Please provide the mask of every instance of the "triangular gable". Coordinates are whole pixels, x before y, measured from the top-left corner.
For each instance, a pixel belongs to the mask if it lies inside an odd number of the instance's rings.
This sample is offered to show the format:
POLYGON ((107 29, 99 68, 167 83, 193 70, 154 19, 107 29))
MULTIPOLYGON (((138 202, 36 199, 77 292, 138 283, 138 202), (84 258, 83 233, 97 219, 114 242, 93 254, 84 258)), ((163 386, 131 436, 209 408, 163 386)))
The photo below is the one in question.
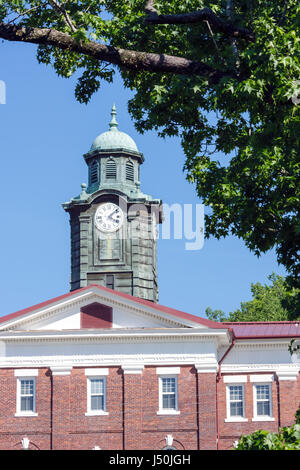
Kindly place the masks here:
POLYGON ((0 330, 14 329, 29 330, 49 330, 119 328, 146 328, 175 327, 220 328, 224 329, 224 325, 183 312, 97 285, 91 285, 47 301, 0 318, 0 330))

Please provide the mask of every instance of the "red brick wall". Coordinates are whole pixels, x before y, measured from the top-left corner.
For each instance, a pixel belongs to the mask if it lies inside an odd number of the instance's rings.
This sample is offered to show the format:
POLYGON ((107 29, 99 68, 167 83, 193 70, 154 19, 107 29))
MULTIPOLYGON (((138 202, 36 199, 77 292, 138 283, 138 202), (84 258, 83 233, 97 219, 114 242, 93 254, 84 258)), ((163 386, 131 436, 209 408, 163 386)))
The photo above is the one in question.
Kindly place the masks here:
POLYGON ((210 373, 198 373, 199 407, 199 426, 200 448, 202 450, 214 450, 217 446, 217 432, 216 399, 216 374, 210 373))
MULTIPOLYGON (((121 367, 110 367, 107 379, 107 408, 108 416, 85 416, 87 409, 87 379, 84 368, 73 368, 70 375, 54 375, 51 382, 51 372, 47 369, 40 369, 36 382, 36 405, 37 417, 15 417, 16 407, 16 379, 13 369, 0 369, 0 449, 21 448, 21 439, 26 436, 31 440, 31 448, 49 449, 52 444, 52 449, 91 449, 96 445, 103 449, 146 449, 159 450, 165 446, 165 438, 168 433, 173 435, 175 448, 188 450, 197 449, 215 449, 217 434, 216 405, 216 375, 212 373, 197 373, 194 366, 180 366, 180 374, 178 378, 178 401, 179 415, 157 415, 158 407, 158 377, 155 366, 146 367, 141 374, 123 374, 121 367)), ((241 434, 247 434, 261 428, 278 431, 278 395, 280 399, 281 426, 294 424, 294 415, 300 401, 300 381, 279 381, 279 393, 276 381, 272 381, 273 407, 274 422, 252 422, 253 412, 253 385, 248 379, 245 386, 246 416, 248 423, 226 423, 226 386, 222 378, 218 385, 218 409, 219 417, 220 449, 229 449, 241 434)))
POLYGON ((289 426, 295 423, 295 413, 296 409, 300 406, 300 380, 296 381, 280 380, 278 385, 279 391, 280 417, 280 423, 281 427, 289 426))
POLYGON ((124 374, 124 448, 127 450, 139 449, 143 448, 141 436, 142 418, 143 391, 142 390, 142 373, 136 374, 124 374))
POLYGON ((39 374, 36 378, 36 407, 38 411, 38 416, 29 418, 25 417, 15 417, 16 409, 16 397, 17 379, 14 375, 14 369, 0 369, 0 449, 8 449, 21 448, 21 439, 26 436, 34 443, 31 447, 44 449, 50 447, 50 425, 51 403, 51 374, 48 369, 39 369, 39 374))
POLYGON ((198 448, 197 398, 197 377, 195 368, 192 366, 181 366, 178 378, 178 408, 180 411, 180 415, 157 415, 159 408, 159 377, 156 373, 156 367, 146 367, 143 372, 142 381, 143 392, 142 411, 142 432, 143 448, 151 450, 163 448, 166 444, 165 438, 167 434, 172 434, 174 438, 179 441, 176 447, 189 450, 198 448))
POLYGON ((272 413, 275 421, 252 421, 253 415, 253 388, 254 384, 250 382, 250 375, 248 375, 246 384, 244 382, 245 404, 245 417, 249 420, 246 422, 227 422, 223 421, 227 418, 226 401, 226 385, 222 378, 218 385, 218 394, 219 398, 218 402, 219 412, 219 436, 220 434, 219 446, 219 450, 232 449, 234 441, 238 440, 241 435, 245 434, 249 434, 257 430, 262 429, 268 430, 272 432, 277 432, 279 427, 294 425, 295 421, 295 413, 299 405, 300 399, 299 390, 300 392, 300 383, 299 376, 297 381, 279 381, 275 380, 271 383, 272 387, 272 413))
POLYGON ((71 375, 71 398, 70 421, 70 442, 71 448, 82 449, 91 449, 95 446, 98 446, 102 449, 116 450, 117 449, 123 449, 123 371, 118 367, 110 367, 109 374, 106 378, 107 404, 107 410, 110 414, 106 416, 85 416, 87 409, 87 379, 84 368, 73 368, 71 375))
POLYGON ((50 423, 50 427, 52 424, 52 447, 57 450, 70 449, 70 443, 69 434, 71 429, 70 424, 71 405, 73 400, 70 391, 71 375, 56 375, 54 374, 52 378, 52 418, 50 423))

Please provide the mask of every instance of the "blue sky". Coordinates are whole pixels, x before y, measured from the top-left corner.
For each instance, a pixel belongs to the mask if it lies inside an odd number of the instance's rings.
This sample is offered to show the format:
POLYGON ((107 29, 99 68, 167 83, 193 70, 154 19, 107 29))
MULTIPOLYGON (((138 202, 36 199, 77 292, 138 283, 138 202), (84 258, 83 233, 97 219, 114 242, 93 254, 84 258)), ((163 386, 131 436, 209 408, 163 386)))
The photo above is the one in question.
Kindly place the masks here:
MULTIPOLYGON (((35 46, 2 42, 0 46, 0 79, 6 82, 6 105, 0 104, 0 123, 1 224, 0 239, 1 278, 0 283, 0 315, 7 314, 69 291, 70 262, 69 219, 60 205, 80 192, 81 182, 87 182, 87 168, 82 156, 90 147, 95 137, 108 129, 111 107, 114 102, 117 106, 119 129, 127 133, 135 140, 140 151, 144 153, 145 161, 141 169, 141 190, 170 204, 200 204, 194 187, 186 181, 183 171, 184 157, 179 140, 175 138, 162 140, 153 132, 146 132, 143 136, 137 133, 127 111, 127 102, 131 95, 129 91, 124 89, 119 79, 112 85, 104 84, 88 105, 78 104, 74 96, 75 80, 58 78, 50 67, 39 65, 35 58, 35 46)), ((222 240, 205 240, 204 247, 198 251, 186 251, 185 240, 158 240, 158 266, 160 303, 204 317, 206 307, 218 308, 228 312, 239 307, 240 302, 251 299, 250 283, 255 282, 268 283, 267 276, 273 272, 285 275, 284 269, 278 266, 274 251, 258 258, 245 247, 242 242, 233 236, 222 240)))

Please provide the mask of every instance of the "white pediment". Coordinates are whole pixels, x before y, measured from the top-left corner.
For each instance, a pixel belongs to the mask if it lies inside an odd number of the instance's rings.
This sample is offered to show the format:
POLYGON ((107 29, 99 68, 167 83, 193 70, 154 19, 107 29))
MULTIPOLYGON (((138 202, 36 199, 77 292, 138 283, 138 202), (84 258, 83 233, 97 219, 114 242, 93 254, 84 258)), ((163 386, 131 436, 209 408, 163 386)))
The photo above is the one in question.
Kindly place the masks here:
POLYGON ((114 329, 135 328, 147 328, 151 329, 160 328, 205 327, 204 325, 198 324, 191 320, 185 318, 181 318, 169 311, 160 310, 160 306, 147 302, 144 304, 134 298, 129 296, 123 297, 119 294, 108 290, 103 290, 94 286, 89 287, 69 294, 24 311, 7 320, 0 323, 0 330, 45 331, 77 330, 82 329, 81 314, 83 308, 91 304, 96 303, 112 308, 112 321, 110 328, 114 329))

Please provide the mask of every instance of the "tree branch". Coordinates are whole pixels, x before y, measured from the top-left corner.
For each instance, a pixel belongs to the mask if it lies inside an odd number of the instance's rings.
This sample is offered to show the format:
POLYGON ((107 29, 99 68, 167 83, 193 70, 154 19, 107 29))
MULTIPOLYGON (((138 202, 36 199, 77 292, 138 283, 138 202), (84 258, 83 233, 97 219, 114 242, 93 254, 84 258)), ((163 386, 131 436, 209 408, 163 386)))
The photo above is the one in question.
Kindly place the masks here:
POLYGON ((8 24, 13 23, 21 17, 22 17, 35 10, 39 8, 44 5, 41 4, 41 5, 36 6, 27 10, 24 12, 20 14, 16 17, 9 21, 8 20, 8 24))
POLYGON ((146 5, 145 9, 148 14, 144 21, 149 24, 192 24, 207 21, 219 32, 221 32, 231 37, 247 39, 246 40, 254 43, 255 39, 255 35, 254 32, 248 29, 239 27, 231 22, 227 22, 221 19, 209 8, 204 8, 201 10, 183 14, 165 15, 158 15, 157 11, 155 10, 153 1, 149 0, 146 5))
POLYGON ((69 34, 54 29, 42 28, 31 28, 0 23, 0 38, 10 41, 14 41, 44 45, 53 46, 62 50, 66 50, 81 54, 131 70, 136 71, 144 71, 164 73, 172 73, 184 75, 196 75, 205 77, 209 79, 211 83, 218 83, 222 77, 230 77, 237 78, 235 74, 229 71, 225 71, 217 70, 202 62, 194 61, 181 57, 130 50, 123 49, 105 45, 92 41, 78 41, 69 34))
POLYGON ((223 57, 221 55, 217 44, 212 30, 210 25, 209 21, 207 21, 205 20, 206 23, 213 41, 214 45, 216 49, 219 60, 224 63, 223 57))
POLYGON ((77 29, 74 25, 67 12, 56 0, 49 0, 49 2, 54 8, 58 13, 62 14, 64 21, 69 28, 70 26, 70 28, 72 32, 76 32, 77 30, 77 29))

